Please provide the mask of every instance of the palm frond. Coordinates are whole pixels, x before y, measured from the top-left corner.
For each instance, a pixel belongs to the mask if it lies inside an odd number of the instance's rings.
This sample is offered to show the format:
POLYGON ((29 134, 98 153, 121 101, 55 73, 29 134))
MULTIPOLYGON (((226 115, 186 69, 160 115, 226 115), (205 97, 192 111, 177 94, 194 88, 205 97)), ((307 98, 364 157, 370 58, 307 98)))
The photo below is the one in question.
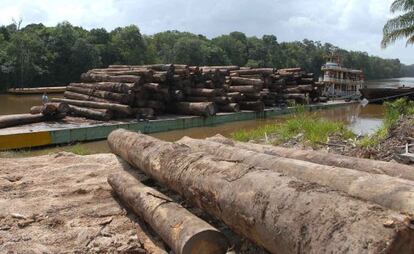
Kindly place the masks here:
POLYGON ((413 11, 414 9, 414 0, 395 0, 392 4, 390 8, 391 12, 396 13, 394 12, 403 11, 413 11))
POLYGON ((406 47, 407 46, 410 44, 414 44, 414 35, 410 36, 406 43, 406 47))
POLYGON ((383 33, 386 34, 391 32, 395 30, 406 28, 414 25, 414 11, 411 11, 409 12, 394 18, 390 19, 385 25, 383 29, 383 33))
POLYGON ((410 26, 408 27, 399 29, 395 29, 386 33, 384 33, 383 39, 381 43, 382 48, 384 48, 388 46, 390 44, 394 42, 399 39, 408 37, 407 45, 412 43, 411 40, 414 39, 414 26, 410 26))

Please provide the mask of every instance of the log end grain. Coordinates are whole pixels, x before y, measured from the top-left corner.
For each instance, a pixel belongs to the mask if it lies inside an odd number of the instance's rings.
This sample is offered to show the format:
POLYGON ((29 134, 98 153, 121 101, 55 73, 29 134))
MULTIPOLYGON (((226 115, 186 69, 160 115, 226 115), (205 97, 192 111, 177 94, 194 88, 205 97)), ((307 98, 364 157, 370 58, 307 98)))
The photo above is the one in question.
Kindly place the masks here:
POLYGON ((207 231, 200 232, 194 235, 188 240, 186 244, 183 248, 183 254, 213 254, 226 253, 228 244, 223 235, 219 231, 213 230, 205 230, 207 231))

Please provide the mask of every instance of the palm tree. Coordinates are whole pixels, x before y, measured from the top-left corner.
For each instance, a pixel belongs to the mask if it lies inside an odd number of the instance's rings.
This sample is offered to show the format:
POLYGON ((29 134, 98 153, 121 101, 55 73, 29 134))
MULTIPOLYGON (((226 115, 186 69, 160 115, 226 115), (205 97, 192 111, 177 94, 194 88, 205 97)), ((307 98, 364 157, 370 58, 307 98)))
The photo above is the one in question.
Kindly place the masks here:
POLYGON ((386 23, 383 29, 383 39, 381 43, 382 48, 386 48, 390 44, 394 42, 398 39, 407 38, 407 44, 414 44, 414 0, 395 0, 390 7, 391 13, 402 12, 399 16, 391 19, 386 23))

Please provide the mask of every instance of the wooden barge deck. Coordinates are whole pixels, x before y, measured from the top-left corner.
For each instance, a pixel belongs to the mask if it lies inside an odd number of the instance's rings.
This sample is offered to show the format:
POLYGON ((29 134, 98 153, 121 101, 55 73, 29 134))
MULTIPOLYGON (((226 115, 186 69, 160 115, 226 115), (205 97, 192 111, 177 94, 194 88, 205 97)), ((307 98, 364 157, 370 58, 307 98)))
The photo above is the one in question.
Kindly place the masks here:
MULTIPOLYGON (((121 128, 127 129, 148 134, 160 132, 198 127, 211 126, 230 122, 260 119, 292 113, 295 109, 291 107, 289 108, 267 108, 264 112, 244 111, 233 113, 219 113, 216 115, 208 118, 196 116, 164 115, 155 120, 141 121, 128 119, 126 120, 104 122, 88 120, 82 118, 66 117, 64 120, 55 122, 46 122, 0 129, 0 150, 20 149, 52 145, 58 145, 79 142, 92 141, 106 139, 110 132, 116 129, 121 128)), ((349 105, 354 102, 334 101, 325 103, 315 104, 305 106, 307 110, 311 111, 349 105)))

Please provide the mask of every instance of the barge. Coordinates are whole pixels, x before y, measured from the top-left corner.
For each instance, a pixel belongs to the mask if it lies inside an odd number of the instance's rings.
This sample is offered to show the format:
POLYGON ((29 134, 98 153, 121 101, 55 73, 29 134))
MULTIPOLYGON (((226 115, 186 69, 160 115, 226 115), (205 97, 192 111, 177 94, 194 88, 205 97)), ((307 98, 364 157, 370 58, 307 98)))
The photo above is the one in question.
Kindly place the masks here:
POLYGON ((370 102, 381 102, 390 99, 394 99, 402 97, 407 97, 411 99, 414 99, 414 88, 412 87, 399 87, 397 88, 364 88, 360 89, 361 95, 362 93, 362 98, 366 99, 370 102))
MULTIPOLYGON (((142 121, 129 119, 120 121, 113 120, 106 122, 90 120, 76 117, 67 117, 63 120, 52 122, 44 122, 8 128, 0 129, 0 151, 36 147, 68 144, 78 142, 94 141, 106 139, 109 134, 115 129, 122 128, 141 132, 147 134, 183 129, 199 127, 212 126, 232 122, 243 121, 273 117, 288 114, 295 112, 295 107, 288 107, 286 108, 267 108, 263 112, 247 111, 242 111, 234 113, 218 113, 217 115, 208 117, 192 116, 168 115, 161 116, 155 120, 150 120, 142 121)), ((329 101, 331 102, 306 105, 305 108, 309 111, 331 108, 350 105, 350 102, 340 101, 329 101)))

